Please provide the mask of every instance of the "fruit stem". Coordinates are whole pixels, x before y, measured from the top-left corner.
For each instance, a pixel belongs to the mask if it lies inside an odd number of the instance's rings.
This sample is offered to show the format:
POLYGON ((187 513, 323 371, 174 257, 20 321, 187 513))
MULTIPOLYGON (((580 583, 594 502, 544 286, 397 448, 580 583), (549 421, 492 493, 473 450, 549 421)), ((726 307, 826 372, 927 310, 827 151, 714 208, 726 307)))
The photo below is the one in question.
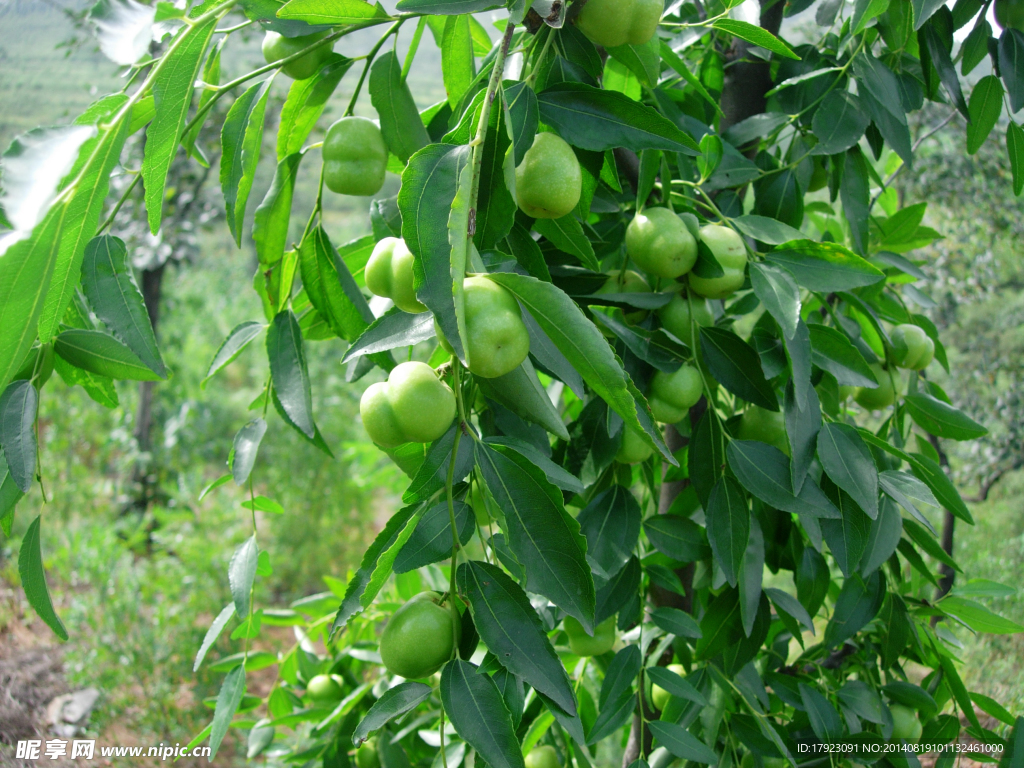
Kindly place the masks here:
POLYGON ((513 23, 507 23, 502 41, 495 58, 485 97, 481 107, 480 119, 477 128, 476 135, 472 144, 473 148, 472 162, 473 164, 469 215, 470 227, 467 234, 471 238, 475 233, 476 212, 483 160, 484 145, 486 137, 490 111, 500 85, 506 59, 515 27, 513 23))
MULTIPOLYGON (((455 602, 456 586, 456 576, 459 540, 458 532, 454 510, 453 491, 454 472, 463 430, 463 408, 460 381, 460 366, 457 357, 453 356, 453 388, 456 393, 459 410, 459 422, 456 428, 455 436, 446 479, 445 488, 452 539, 452 549, 449 586, 449 606, 452 618, 453 645, 452 658, 456 657, 458 653, 458 609, 455 602)), ((442 756, 444 735, 442 719, 442 756)))
POLYGON ((366 56, 365 64, 350 101, 343 117, 348 117, 353 115, 354 108, 369 70, 375 57, 383 45, 391 35, 396 33, 404 22, 406 17, 401 17, 392 24, 369 52, 366 56))

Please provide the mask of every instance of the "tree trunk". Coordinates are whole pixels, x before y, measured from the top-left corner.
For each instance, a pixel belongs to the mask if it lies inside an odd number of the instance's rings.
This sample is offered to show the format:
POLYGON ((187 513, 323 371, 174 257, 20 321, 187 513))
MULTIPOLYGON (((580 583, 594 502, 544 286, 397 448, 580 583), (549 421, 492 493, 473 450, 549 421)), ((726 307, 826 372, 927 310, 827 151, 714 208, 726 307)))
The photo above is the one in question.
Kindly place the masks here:
MULTIPOLYGON (((140 454, 150 454, 152 447, 152 407, 155 381, 144 381, 140 383, 139 399, 136 417, 135 436, 140 454)), ((153 269, 143 270, 141 274, 142 282, 141 291, 153 330, 157 333, 159 318, 159 306, 162 289, 162 283, 166 262, 153 269)), ((149 491, 152 481, 149 472, 150 462, 149 458, 143 458, 135 467, 133 480, 140 486, 140 493, 135 506, 145 508, 149 500, 149 491)))
MULTIPOLYGON (((955 516, 947 509, 943 509, 943 524, 941 534, 941 546, 944 552, 951 557, 953 556, 955 527, 955 516)), ((954 582, 954 570, 946 564, 940 564, 940 577, 934 600, 940 599, 950 591, 954 582)), ((949 467, 948 456, 941 446, 938 439, 933 435, 929 435, 930 442, 938 454, 940 466, 948 473, 949 467)), ((931 622, 934 627, 939 617, 933 617, 931 622)))

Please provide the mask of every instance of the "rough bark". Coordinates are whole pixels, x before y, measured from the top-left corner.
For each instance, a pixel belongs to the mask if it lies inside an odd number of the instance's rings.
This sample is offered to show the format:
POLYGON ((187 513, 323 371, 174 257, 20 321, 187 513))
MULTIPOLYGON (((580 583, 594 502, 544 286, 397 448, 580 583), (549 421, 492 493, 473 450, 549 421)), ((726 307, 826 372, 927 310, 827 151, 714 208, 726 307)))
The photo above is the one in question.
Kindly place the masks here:
MULTIPOLYGON (((766 106, 766 94, 772 87, 769 62, 749 56, 750 44, 737 38, 727 54, 725 83, 720 103, 724 115, 719 129, 722 133, 730 126, 754 115, 764 113, 766 106)), ((774 35, 778 34, 781 25, 785 3, 780 1, 761 1, 760 26, 774 35)))
MULTIPOLYGON (((943 509, 943 523, 940 542, 943 551, 951 557, 953 556, 955 527, 955 518, 949 510, 943 509)), ((952 588, 954 581, 954 570, 946 564, 940 564, 940 577, 935 596, 936 601, 946 595, 952 588)), ((948 473, 949 469, 948 456, 941 446, 938 439, 933 434, 928 438, 938 454, 940 466, 948 473)), ((938 617, 932 617, 932 626, 936 625, 938 617)))

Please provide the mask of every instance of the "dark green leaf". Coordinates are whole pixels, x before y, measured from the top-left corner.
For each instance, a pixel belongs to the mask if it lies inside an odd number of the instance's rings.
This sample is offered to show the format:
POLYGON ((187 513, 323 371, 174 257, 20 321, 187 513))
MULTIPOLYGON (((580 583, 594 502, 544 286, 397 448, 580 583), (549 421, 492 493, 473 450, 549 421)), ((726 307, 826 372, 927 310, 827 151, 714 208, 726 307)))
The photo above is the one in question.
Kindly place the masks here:
POLYGON ((83 329, 70 329, 64 331, 55 339, 54 348, 57 354, 72 365, 98 375, 112 378, 145 381, 155 381, 160 378, 149 367, 144 365, 132 351, 112 336, 98 331, 83 329))
POLYGON ((408 85, 401 77, 401 64, 393 50, 379 55, 372 65, 368 84, 372 103, 380 118, 380 125, 387 147, 404 163, 417 151, 428 144, 430 140, 425 127, 419 118, 419 114, 408 85))
POLYGON ((541 384, 528 357, 514 370, 500 377, 489 379, 479 378, 477 382, 485 395, 501 403, 521 417, 542 427, 563 439, 568 440, 569 435, 558 411, 552 403, 546 391, 541 384))
POLYGON ((870 285, 885 279, 884 273, 846 248, 836 243, 805 240, 788 243, 786 247, 768 253, 768 261, 784 268, 793 275, 798 284, 811 291, 832 292, 870 285))
POLYGON ((1010 111, 1015 114, 1024 108, 1024 33, 1011 28, 1003 31, 998 43, 998 55, 999 71, 1005 85, 1010 101, 1010 111))
POLYGON ((859 142, 870 122, 870 118, 864 113, 857 97, 847 91, 836 89, 829 94, 815 112, 812 124, 813 130, 819 141, 811 153, 817 155, 833 155, 845 152, 859 142))
POLYGON ((635 326, 627 325, 619 314, 611 315, 601 313, 593 313, 594 321, 612 331, 634 355, 659 370, 672 373, 679 369, 687 353, 687 346, 676 341, 662 329, 651 331, 635 326))
POLYGON ((819 459, 826 473, 839 487, 846 491, 871 518, 875 519, 878 514, 878 473, 868 448, 860 437, 855 428, 844 424, 832 423, 823 426, 818 434, 817 445, 819 459))
POLYGON ((779 324, 787 339, 793 339, 800 316, 800 290, 790 274, 782 268, 755 262, 750 265, 751 282, 755 293, 765 308, 779 324))
POLYGON ((841 645, 845 640, 854 636, 858 631, 878 614, 886 594, 884 580, 877 570, 865 580, 858 575, 852 574, 846 578, 840 591, 832 617, 825 630, 824 642, 829 648, 841 645))
POLYGON ((248 321, 239 324, 230 332, 216 353, 207 370, 206 374, 201 383, 202 387, 215 374, 235 359, 259 334, 266 327, 261 323, 254 321, 248 321))
POLYGON ((258 554, 258 549, 255 536, 251 536, 236 549, 229 564, 228 573, 230 589, 234 603, 236 615, 240 618, 244 618, 248 615, 250 606, 250 596, 256 573, 258 554))
POLYGON ((707 535, 716 561, 721 568, 728 582, 735 588, 750 534, 750 513, 742 489, 730 478, 723 477, 716 484, 712 491, 706 513, 707 535))
POLYGON ((246 689, 245 674, 244 666, 238 665, 228 672, 220 688, 210 732, 210 751, 209 760, 212 762, 238 708, 246 689))
POLYGON ((708 408, 696 426, 688 453, 688 473, 698 497, 703 505, 707 506, 713 488, 718 479, 722 476, 725 463, 725 437, 721 422, 714 408, 708 408))
MULTIPOLYGON (((963 116, 970 121, 971 117, 949 51, 943 41, 939 27, 935 22, 938 17, 931 22, 921 27, 919 35, 927 47, 929 56, 938 73, 942 83, 953 103, 963 116)), ((949 30, 949 39, 952 43, 952 30, 949 30)))
POLYGON ((638 152, 647 149, 657 149, 699 156, 699 148, 692 138, 654 110, 616 92, 602 90, 585 84, 564 82, 554 85, 538 95, 540 117, 546 123, 556 128, 559 134, 571 144, 582 149, 600 151, 622 147, 638 152))
POLYGON ((716 18, 713 22, 713 27, 784 57, 797 60, 801 59, 790 47, 762 27, 744 21, 727 18, 716 18))
POLYGON ((815 630, 811 617, 804 606, 794 597, 788 593, 776 588, 766 587, 764 590, 768 597, 778 610, 788 614, 794 618, 809 631, 814 634, 815 630))
POLYGON ((715 765, 718 761, 717 755, 702 742, 678 724, 655 720, 647 724, 658 743, 678 758, 704 764, 715 765))
POLYGON ((789 459, 777 448, 758 441, 731 440, 727 449, 729 467, 746 490, 761 500, 778 509, 789 512, 813 517, 838 518, 840 513, 811 479, 805 480, 799 494, 793 495, 789 459))
POLYGON ((440 693, 442 704, 457 733, 493 768, 525 768, 522 752, 514 731, 509 713, 498 690, 489 676, 478 673, 478 668, 471 663, 454 658, 442 669, 440 693))
POLYGON ((926 431, 938 437, 959 440, 971 440, 989 433, 988 430, 973 420, 961 411, 929 394, 918 393, 909 395, 905 399, 907 410, 917 425, 926 431))
POLYGON ((796 399, 793 381, 787 383, 784 405, 784 411, 788 441, 790 447, 792 487, 796 493, 800 492, 815 454, 817 443, 817 435, 821 425, 821 407, 816 390, 812 387, 808 389, 806 407, 801 410, 796 399))
POLYGON ((774 391, 765 378, 757 352, 733 332, 717 327, 700 327, 700 336, 704 359, 714 378, 732 393, 745 400, 772 411, 779 411, 779 404, 774 391))
POLYGON ((253 183, 261 149, 265 114, 272 77, 252 86, 239 97, 228 112, 221 131, 222 151, 220 163, 220 181, 227 213, 227 222, 236 242, 240 247, 247 202, 253 183))
MULTIPOLYGON (((1024 130, 1011 120, 1008 124, 1007 131, 1007 148, 1012 174, 1014 195, 1019 196, 1024 189, 1024 130)), ((1022 90, 1024 90, 1024 82, 1022 82, 1022 90)), ((1024 62, 1024 55, 1021 60, 1024 62)))
POLYGON ((633 495, 626 487, 616 484, 593 499, 576 517, 587 540, 587 558, 598 575, 605 579, 610 578, 622 568, 629 559, 639 536, 641 520, 641 510, 633 495))
POLYGON ((699 639, 702 635, 700 625, 687 613, 680 609, 662 606, 654 609, 651 613, 651 619, 654 624, 665 631, 676 636, 699 639))
POLYGON ((708 702, 705 696, 687 680, 674 672, 663 667, 653 666, 647 668, 646 674, 654 684, 660 687, 674 696, 691 701, 701 706, 708 706, 708 702))
POLYGON ((260 265, 267 266, 278 263, 283 257, 287 244, 293 196, 299 164, 303 155, 297 152, 285 157, 279 162, 270 187, 254 214, 252 235, 260 265))
MULTIPOLYGON (((439 561, 451 556, 453 552, 451 522, 447 501, 442 501, 426 511, 420 519, 412 534, 395 559, 394 570, 396 574, 402 574, 439 561)), ((465 502, 457 501, 453 504, 460 545, 465 546, 471 538, 475 529, 475 521, 471 508, 465 502)))
POLYGON ((217 639, 230 619, 235 615, 235 610, 233 602, 223 608, 222 610, 214 620, 205 635, 195 660, 193 668, 193 672, 198 671, 209 649, 217 639))
POLYGON ((525 567, 528 590, 543 595, 578 620, 587 629, 593 631, 595 592, 591 573, 586 561, 586 541, 579 531, 579 525, 564 509, 562 495, 531 462, 508 448, 476 444, 477 461, 491 495, 505 514, 509 544, 518 561, 525 567))
POLYGON ((398 4, 398 10, 405 12, 413 12, 434 15, 453 15, 474 13, 499 7, 503 4, 495 0, 401 0, 398 4))
POLYGON ((879 515, 871 524, 867 537, 863 554, 858 567, 862 576, 868 576, 884 564, 895 551, 899 543, 903 528, 902 519, 897 509, 891 500, 883 498, 879 506, 879 515))
POLYGON ((809 324, 809 329, 812 348, 812 364, 834 375, 839 384, 875 388, 879 383, 868 363, 860 352, 842 331, 818 324, 809 324))
POLYGON ((632 692, 633 684, 639 674, 642 664, 642 657, 638 645, 627 645, 615 654, 605 673, 600 692, 598 704, 601 709, 605 709, 606 705, 618 702, 622 696, 632 692))
POLYGON ((625 723, 630 719, 636 707, 636 694, 629 692, 619 698, 609 702, 603 707, 599 716, 595 721, 587 738, 587 744, 592 745, 620 730, 625 723))
POLYGON ((841 514, 841 520, 831 519, 822 521, 821 528, 825 539, 843 575, 848 577, 856 571, 867 545, 872 521, 861 509, 846 492, 833 486, 825 486, 830 489, 829 496, 839 509, 841 514))
POLYGON ((319 313, 339 336, 349 341, 356 340, 374 319, 373 315, 354 280, 335 249, 323 227, 317 227, 304 240, 299 251, 299 265, 303 283, 310 301, 319 313))
POLYGON ((231 466, 232 475, 236 485, 243 486, 251 473, 256 458, 260 443, 267 429, 266 421, 262 418, 256 418, 249 422, 239 430, 234 439, 232 451, 231 466))
POLYGON ((503 85, 504 99, 507 106, 513 130, 512 141, 514 149, 514 158, 516 165, 522 162, 523 157, 532 144, 537 130, 539 118, 537 97, 532 88, 526 82, 515 82, 505 81, 503 85))
POLYGON ((301 332, 297 321, 290 309, 276 315, 270 326, 267 337, 267 351, 275 394, 293 424, 306 436, 312 438, 316 430, 313 417, 310 381, 302 344, 301 332))
POLYGON ((459 591, 467 595, 475 626, 489 649, 508 670, 548 697, 564 711, 571 716, 576 714, 576 705, 569 679, 548 639, 540 619, 522 588, 499 568, 479 561, 470 561, 461 565, 458 571, 459 591))
POLYGON ((842 736, 843 728, 839 714, 823 695, 817 690, 803 683, 799 683, 798 687, 801 699, 808 716, 814 734, 823 742, 830 742, 842 736))
POLYGON ((594 271, 600 271, 600 264, 595 255, 593 247, 584 232, 580 223, 571 213, 559 219, 538 219, 534 224, 534 229, 549 240, 560 250, 576 258, 586 267, 594 271))
POLYGON ((742 215, 731 221, 743 234, 770 245, 777 245, 804 238, 803 233, 777 220, 757 215, 742 215))
POLYGON ((421 683, 407 681, 387 690, 372 706, 356 727, 352 734, 352 743, 359 746, 373 733, 395 718, 413 709, 428 698, 432 691, 431 687, 421 683))
POLYGON ((595 617, 595 625, 603 622, 623 609, 637 594, 640 586, 641 574, 641 566, 637 557, 633 556, 621 570, 606 584, 597 591, 595 617))
POLYGON ((36 475, 37 449, 35 426, 38 404, 38 392, 29 380, 19 380, 10 384, 0 396, 0 445, 11 479, 22 493, 28 493, 36 475))
POLYGON ((661 552, 671 558, 683 562, 693 562, 700 559, 707 554, 708 546, 704 530, 693 521, 676 515, 660 514, 648 518, 643 524, 644 531, 653 545, 661 552))
POLYGON ((146 134, 145 151, 141 170, 145 193, 145 202, 150 230, 154 234, 158 233, 161 224, 167 174, 176 153, 185 123, 202 60, 218 20, 214 14, 201 23, 182 27, 163 56, 173 59, 174 65, 157 68, 152 88, 156 110, 154 118, 146 134))
POLYGON ((345 353, 342 364, 364 355, 387 351, 399 347, 412 346, 434 336, 433 317, 429 312, 414 314, 404 312, 396 308, 392 308, 382 316, 376 319, 362 332, 345 353))
POLYGON ((1003 88, 998 78, 992 74, 983 78, 975 85, 970 97, 969 106, 970 121, 967 127, 967 148, 968 154, 975 154, 987 138, 1001 114, 1003 101, 1003 88))
POLYGON ((37 516, 29 526, 22 540, 19 554, 18 567, 21 582, 26 598, 37 614, 61 640, 67 641, 69 636, 65 627, 54 609, 46 582, 41 549, 41 539, 40 528, 41 518, 37 516))
POLYGON ((161 378, 166 378, 166 372, 142 295, 135 281, 124 242, 115 237, 105 235, 93 238, 86 247, 82 267, 82 287, 90 305, 98 317, 120 341, 129 347, 143 363, 161 378))

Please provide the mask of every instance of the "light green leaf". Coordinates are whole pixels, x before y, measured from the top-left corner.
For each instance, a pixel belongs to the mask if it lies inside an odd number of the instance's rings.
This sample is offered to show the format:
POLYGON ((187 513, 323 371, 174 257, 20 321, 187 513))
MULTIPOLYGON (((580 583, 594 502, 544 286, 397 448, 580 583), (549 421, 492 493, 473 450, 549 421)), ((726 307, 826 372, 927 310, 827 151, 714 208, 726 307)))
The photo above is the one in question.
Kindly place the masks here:
POLYGON ((67 641, 69 636, 65 627, 54 609, 46 582, 41 549, 40 517, 36 517, 30 525, 23 538, 19 554, 18 567, 23 589, 30 604, 39 616, 61 640, 67 641))
POLYGON ((789 46, 763 28, 743 21, 727 18, 721 18, 713 21, 712 26, 716 29, 720 30, 784 57, 797 60, 801 59, 789 46))
POLYGON ((261 149, 266 107, 273 76, 250 87, 233 104, 224 121, 221 133, 222 153, 220 164, 220 181, 227 213, 227 221, 236 243, 240 246, 247 201, 252 187, 261 149))
POLYGON ((98 375, 120 380, 157 381, 160 377, 140 361, 133 351, 112 336, 99 331, 83 329, 70 329, 62 332, 54 341, 54 349, 57 354, 72 365, 98 375))

